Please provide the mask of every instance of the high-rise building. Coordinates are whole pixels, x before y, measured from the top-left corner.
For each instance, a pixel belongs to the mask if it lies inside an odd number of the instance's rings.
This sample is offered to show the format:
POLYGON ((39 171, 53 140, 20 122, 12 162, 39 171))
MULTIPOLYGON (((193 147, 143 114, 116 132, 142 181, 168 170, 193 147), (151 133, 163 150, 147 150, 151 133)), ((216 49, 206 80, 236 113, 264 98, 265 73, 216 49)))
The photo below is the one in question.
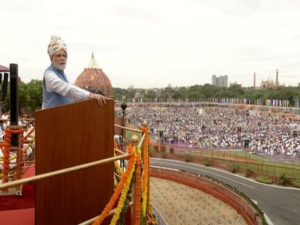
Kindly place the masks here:
POLYGON ((228 77, 227 75, 221 76, 212 75, 212 85, 214 85, 218 87, 228 87, 228 77))
POLYGON ((212 75, 212 85, 215 85, 216 87, 216 75, 212 75))

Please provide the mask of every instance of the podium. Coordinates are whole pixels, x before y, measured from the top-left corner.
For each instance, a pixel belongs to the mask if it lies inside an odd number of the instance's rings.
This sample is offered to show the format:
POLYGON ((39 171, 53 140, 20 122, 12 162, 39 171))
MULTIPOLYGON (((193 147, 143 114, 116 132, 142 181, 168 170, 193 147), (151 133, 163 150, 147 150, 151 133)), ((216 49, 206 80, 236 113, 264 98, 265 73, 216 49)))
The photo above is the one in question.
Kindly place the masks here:
MULTIPOLYGON (((114 112, 114 101, 109 99, 103 107, 99 106, 97 100, 92 99, 36 112, 36 173, 37 175, 106 158, 113 156, 114 112)), ((63 225, 68 224, 72 225, 80 223, 92 218, 100 214, 111 197, 113 193, 113 162, 111 162, 61 175, 37 181, 36 184, 36 190, 35 225, 63 225)))

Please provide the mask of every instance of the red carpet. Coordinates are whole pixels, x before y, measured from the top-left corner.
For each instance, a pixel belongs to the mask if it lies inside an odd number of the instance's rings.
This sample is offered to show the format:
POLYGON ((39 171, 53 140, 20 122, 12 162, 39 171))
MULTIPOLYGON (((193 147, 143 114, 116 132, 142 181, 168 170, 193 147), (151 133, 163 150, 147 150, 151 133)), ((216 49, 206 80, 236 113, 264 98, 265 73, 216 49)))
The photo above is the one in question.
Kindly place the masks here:
MULTIPOLYGON (((34 210, 35 204, 35 184, 27 184, 23 186, 22 192, 23 196, 0 196, 0 225, 34 225, 35 209, 34 210)), ((23 178, 27 177, 34 176, 35 172, 35 168, 34 165, 28 168, 27 168, 24 174, 23 178)))
POLYGON ((35 188, 34 184, 26 184, 25 186, 24 184, 22 191, 23 195, 21 196, 11 195, 13 196, 0 196, 0 211, 5 210, 12 210, 30 208, 34 208, 35 204, 35 188))
POLYGON ((14 210, 0 211, 0 225, 34 225, 35 223, 35 212, 34 208, 30 208, 26 209, 14 210))
MULTIPOLYGON (((7 210, 14 210, 21 209, 34 208, 35 206, 35 185, 33 184, 26 184, 23 186, 22 193, 24 195, 20 196, 13 195, 11 196, 0 196, 0 211, 7 210)), ((23 178, 30 177, 35 175, 35 167, 33 164, 31 167, 27 168, 24 172, 23 178)))

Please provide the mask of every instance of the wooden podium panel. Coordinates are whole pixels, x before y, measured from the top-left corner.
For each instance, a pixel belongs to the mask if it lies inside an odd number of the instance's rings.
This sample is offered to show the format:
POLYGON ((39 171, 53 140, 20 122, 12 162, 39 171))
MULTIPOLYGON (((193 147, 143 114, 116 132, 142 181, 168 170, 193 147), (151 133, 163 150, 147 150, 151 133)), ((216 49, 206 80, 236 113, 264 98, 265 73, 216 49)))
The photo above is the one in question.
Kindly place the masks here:
MULTIPOLYGON (((114 101, 110 100, 102 107, 99 106, 97 100, 88 100, 36 112, 36 175, 86 163, 113 156, 114 108, 114 101)), ((113 193, 113 163, 112 162, 82 170, 37 181, 36 186, 36 201, 35 224, 40 225, 63 225, 68 224, 72 225, 80 223, 100 214, 111 197, 113 193)))

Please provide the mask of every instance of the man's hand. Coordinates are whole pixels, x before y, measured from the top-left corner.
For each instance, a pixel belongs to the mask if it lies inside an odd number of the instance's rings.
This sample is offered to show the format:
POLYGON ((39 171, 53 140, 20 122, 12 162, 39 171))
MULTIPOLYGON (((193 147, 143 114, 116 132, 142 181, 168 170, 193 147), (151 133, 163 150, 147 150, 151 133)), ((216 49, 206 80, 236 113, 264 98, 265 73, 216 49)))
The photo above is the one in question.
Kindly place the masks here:
POLYGON ((90 93, 89 96, 89 98, 93 99, 97 99, 98 102, 101 107, 105 104, 106 104, 106 99, 109 99, 103 96, 104 95, 90 93))

